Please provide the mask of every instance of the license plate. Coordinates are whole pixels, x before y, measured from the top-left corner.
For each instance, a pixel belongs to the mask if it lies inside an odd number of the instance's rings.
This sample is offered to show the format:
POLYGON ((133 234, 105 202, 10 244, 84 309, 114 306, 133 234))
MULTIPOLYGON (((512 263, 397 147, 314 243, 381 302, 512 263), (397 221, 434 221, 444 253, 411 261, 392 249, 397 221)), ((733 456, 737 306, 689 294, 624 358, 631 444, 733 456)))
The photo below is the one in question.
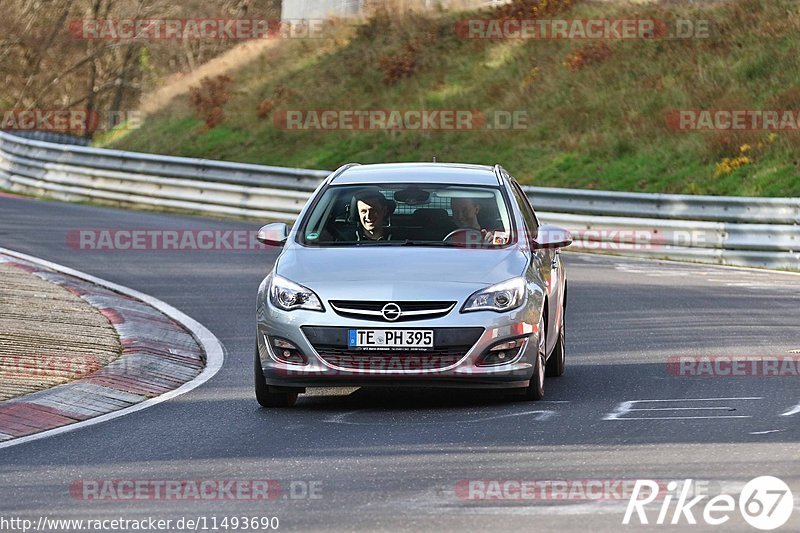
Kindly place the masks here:
POLYGON ((390 330, 368 329, 352 329, 348 331, 348 346, 352 348, 376 349, 422 349, 433 348, 433 330, 390 330))

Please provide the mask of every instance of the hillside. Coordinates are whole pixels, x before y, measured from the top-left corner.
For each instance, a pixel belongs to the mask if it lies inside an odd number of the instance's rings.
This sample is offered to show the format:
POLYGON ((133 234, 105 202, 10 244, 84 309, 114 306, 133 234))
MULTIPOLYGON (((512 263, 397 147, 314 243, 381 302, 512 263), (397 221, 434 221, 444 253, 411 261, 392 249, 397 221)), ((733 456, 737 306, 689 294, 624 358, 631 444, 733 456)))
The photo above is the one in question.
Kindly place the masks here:
POLYGON ((193 96, 177 96, 169 106, 149 116, 138 130, 118 132, 101 143, 114 148, 287 166, 330 169, 350 160, 362 162, 431 160, 503 164, 524 183, 549 186, 678 193, 780 196, 800 196, 800 129, 773 131, 677 131, 668 119, 675 110, 796 110, 800 108, 800 6, 788 0, 749 0, 701 4, 675 2, 643 5, 521 0, 499 11, 424 14, 377 12, 361 25, 337 22, 330 38, 282 40, 227 78, 215 78, 193 96), (708 22, 710 36, 683 39, 464 39, 460 20, 528 15, 535 9, 541 19, 659 19, 671 26, 677 19, 708 22), (528 116, 520 129, 361 131, 288 130, 283 126, 288 110, 421 110, 479 110, 491 123, 497 112, 528 116))
POLYGON ((152 38, 144 28, 154 29, 181 21, 254 19, 275 20, 280 17, 280 0, 188 0, 181 2, 166 0, 141 0, 126 2, 111 0, 3 0, 0 26, 0 129, 41 129, 89 137, 121 122, 138 119, 132 108, 137 105, 143 93, 150 94, 165 84, 189 77, 196 70, 241 43, 233 39, 195 39, 187 30, 186 39, 152 38), (91 117, 85 121, 54 125, 46 122, 32 126, 14 118, 25 112, 57 112, 67 117, 69 113, 91 117))

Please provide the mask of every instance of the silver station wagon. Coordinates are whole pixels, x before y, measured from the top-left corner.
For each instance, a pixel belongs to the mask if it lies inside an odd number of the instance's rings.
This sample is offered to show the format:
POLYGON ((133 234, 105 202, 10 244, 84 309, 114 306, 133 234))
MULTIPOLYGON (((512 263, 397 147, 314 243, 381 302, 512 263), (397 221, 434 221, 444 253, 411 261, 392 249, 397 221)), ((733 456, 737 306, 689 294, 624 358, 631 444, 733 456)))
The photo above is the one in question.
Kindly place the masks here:
POLYGON ((315 191, 292 228, 282 223, 269 224, 259 230, 259 241, 283 248, 272 270, 262 282, 257 295, 257 335, 255 355, 255 391, 258 402, 265 407, 291 406, 308 387, 366 386, 407 386, 510 389, 533 401, 543 397, 545 376, 561 376, 565 367, 565 317, 567 281, 559 250, 572 242, 568 230, 541 224, 520 185, 501 166, 431 163, 402 163, 398 164, 345 165, 330 175, 315 191))

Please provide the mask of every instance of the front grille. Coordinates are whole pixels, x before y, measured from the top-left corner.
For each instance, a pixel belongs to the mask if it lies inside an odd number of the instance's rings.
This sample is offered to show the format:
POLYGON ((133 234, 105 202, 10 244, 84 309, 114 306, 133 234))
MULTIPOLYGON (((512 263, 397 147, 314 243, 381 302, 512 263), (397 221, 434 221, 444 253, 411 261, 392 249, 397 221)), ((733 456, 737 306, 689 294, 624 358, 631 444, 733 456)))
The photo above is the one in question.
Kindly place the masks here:
POLYGON ((449 301, 371 301, 333 300, 328 302, 338 315, 350 318, 356 318, 364 320, 394 323, 437 318, 447 315, 455 306, 457 302, 449 301), (387 320, 382 313, 382 309, 389 303, 398 305, 402 314, 395 320, 387 320))
POLYGON ((346 369, 368 370, 432 370, 445 368, 454 365, 466 355, 483 333, 484 329, 479 327, 465 328, 432 328, 434 335, 434 348, 421 351, 411 351, 406 349, 394 350, 359 350, 348 347, 348 328, 330 327, 302 326, 302 330, 317 353, 324 361, 333 366, 346 369))

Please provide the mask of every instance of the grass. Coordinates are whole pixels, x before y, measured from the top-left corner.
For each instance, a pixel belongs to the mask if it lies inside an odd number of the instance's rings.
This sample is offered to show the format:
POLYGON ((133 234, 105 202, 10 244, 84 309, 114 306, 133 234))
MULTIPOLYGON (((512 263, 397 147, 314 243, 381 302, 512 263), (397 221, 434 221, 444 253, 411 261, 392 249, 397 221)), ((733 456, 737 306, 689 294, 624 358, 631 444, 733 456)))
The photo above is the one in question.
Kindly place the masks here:
POLYGON ((800 196, 800 132, 783 132, 769 138, 765 132, 680 132, 667 127, 666 114, 673 109, 800 109, 800 7, 790 0, 742 0, 737 2, 630 5, 578 4, 550 14, 550 18, 642 18, 711 20, 712 37, 707 39, 582 41, 478 40, 462 39, 453 31, 457 20, 472 16, 487 17, 487 13, 377 14, 360 26, 339 24, 332 38, 283 42, 235 73, 223 121, 211 130, 197 117, 186 96, 177 98, 168 109, 147 118, 141 128, 107 136, 102 144, 121 149, 286 166, 332 169, 348 161, 370 162, 431 160, 502 164, 523 183, 547 186, 676 193, 771 196, 800 196), (274 116, 282 109, 478 109, 488 116, 499 110, 527 112, 527 128, 514 130, 424 131, 287 131, 275 126, 274 116), (747 165, 718 172, 720 162, 740 156, 743 144, 750 146, 747 165), (266 100, 274 110, 259 117, 258 108, 266 100), (567 68, 569 61, 581 63, 577 69, 567 68), (404 71, 405 59, 413 65, 404 71), (385 73, 395 66, 395 76, 385 73))

